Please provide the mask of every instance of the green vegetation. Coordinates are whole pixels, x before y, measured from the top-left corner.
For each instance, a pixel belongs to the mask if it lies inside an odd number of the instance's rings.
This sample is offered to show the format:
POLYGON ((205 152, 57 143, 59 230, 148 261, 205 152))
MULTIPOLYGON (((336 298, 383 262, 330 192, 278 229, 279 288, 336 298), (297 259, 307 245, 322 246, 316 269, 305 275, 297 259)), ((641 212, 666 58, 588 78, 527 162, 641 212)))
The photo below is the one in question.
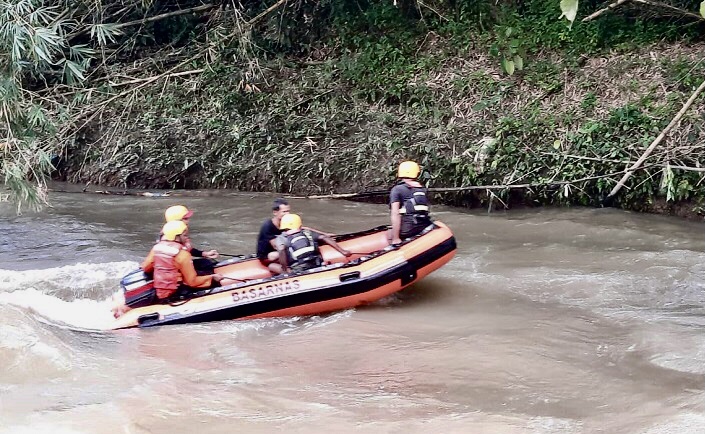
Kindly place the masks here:
MULTIPOLYGON (((59 9, 37 13, 47 2, 23 0, 35 8, 33 28, 45 28, 46 40, 28 32, 19 57, 1 58, 3 83, 0 99, 11 115, 8 145, 1 152, 4 177, 19 201, 37 199, 49 168, 49 155, 55 155, 56 177, 79 183, 91 182, 128 187, 232 188, 300 193, 341 193, 388 187, 399 160, 415 158, 425 167, 422 175, 430 187, 524 186, 447 192, 438 196, 444 202, 476 206, 562 204, 598 205, 705 78, 701 37, 705 24, 697 16, 699 1, 675 1, 669 5, 692 16, 632 5, 611 10, 584 24, 580 19, 606 5, 583 0, 573 25, 559 19, 558 0, 421 2, 354 1, 246 4, 244 9, 214 7, 194 2, 136 2, 127 8, 104 1, 101 6, 81 2, 71 17, 62 17, 59 9), (21 153, 7 152, 11 142, 21 153)), ((702 205, 700 158, 705 140, 702 104, 696 104, 629 182, 617 200, 625 208, 650 211, 683 204, 697 212, 702 205)), ((7 13, 12 5, 0 3, 2 45, 13 48, 19 17, 7 13)))

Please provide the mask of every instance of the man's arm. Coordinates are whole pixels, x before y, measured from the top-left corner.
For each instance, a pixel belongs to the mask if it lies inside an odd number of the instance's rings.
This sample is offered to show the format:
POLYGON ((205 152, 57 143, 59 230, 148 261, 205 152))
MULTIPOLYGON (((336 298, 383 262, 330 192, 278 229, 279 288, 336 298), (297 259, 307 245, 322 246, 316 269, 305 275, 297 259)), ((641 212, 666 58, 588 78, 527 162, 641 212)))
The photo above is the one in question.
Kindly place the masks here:
POLYGON ((393 202, 391 205, 390 215, 392 230, 392 236, 391 243, 396 244, 401 243, 400 235, 401 219, 401 215, 399 212, 400 206, 400 202, 393 202))
POLYGON ((184 250, 182 250, 175 256, 175 262, 177 267, 182 275, 183 283, 188 286, 194 288, 206 288, 210 287, 212 283, 213 275, 202 276, 198 276, 192 262, 190 254, 184 250))
POLYGON ((275 246, 279 255, 279 262, 282 267, 282 270, 287 273, 290 271, 288 261, 288 257, 286 251, 286 246, 282 243, 277 243, 275 246))
POLYGON ((351 256, 352 254, 351 252, 345 249, 344 249, 336 242, 333 239, 326 235, 320 235, 318 239, 323 242, 331 246, 332 247, 344 256, 347 257, 351 256))
POLYGON ((149 273, 153 271, 154 267, 154 251, 152 250, 151 249, 148 255, 141 265, 142 270, 146 273, 149 273))

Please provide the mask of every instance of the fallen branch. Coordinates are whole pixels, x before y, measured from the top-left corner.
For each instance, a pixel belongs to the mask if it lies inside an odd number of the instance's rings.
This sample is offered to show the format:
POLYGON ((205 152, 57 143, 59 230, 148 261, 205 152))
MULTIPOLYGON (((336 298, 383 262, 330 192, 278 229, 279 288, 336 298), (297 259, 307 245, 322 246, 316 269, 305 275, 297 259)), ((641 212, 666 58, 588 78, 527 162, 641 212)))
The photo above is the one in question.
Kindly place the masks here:
POLYGON ((320 94, 315 95, 309 98, 303 100, 293 105, 289 110, 292 110, 302 105, 310 102, 321 97, 333 92, 334 89, 330 89, 320 94))
MULTIPOLYGON (((619 171, 613 173, 586 177, 568 181, 556 181, 537 183, 511 184, 495 185, 480 185, 472 186, 427 188, 428 192, 442 193, 447 192, 456 192, 478 190, 486 190, 491 191, 495 190, 520 189, 574 184, 581 182, 612 177, 625 173, 623 171, 619 171)), ((374 196, 385 195, 389 195, 389 190, 375 190, 366 192, 320 195, 298 196, 288 196, 293 199, 347 199, 374 196)))
POLYGON ((136 25, 142 25, 151 22, 153 22, 172 17, 188 14, 199 12, 207 11, 216 7, 220 5, 210 4, 207 4, 199 6, 170 12, 146 18, 131 21, 115 25, 114 28, 118 29, 136 25))
POLYGON ((587 22, 592 20, 600 16, 606 12, 617 7, 630 0, 618 0, 615 2, 610 4, 606 7, 595 12, 582 19, 582 22, 587 22))
POLYGON ((268 8, 264 11, 245 23, 249 27, 251 27, 257 23, 279 7, 287 2, 289 0, 279 0, 278 2, 268 8))
POLYGON ((679 170, 695 172, 705 172, 705 168, 696 167, 682 166, 676 166, 670 165, 669 168, 679 170))
POLYGON ((705 20, 705 18, 698 14, 664 3, 653 0, 617 0, 606 7, 597 11, 582 19, 582 22, 588 22, 598 17, 608 11, 630 1, 634 3, 638 3, 649 6, 665 9, 686 17, 699 21, 705 20))
POLYGON ((437 10, 430 6, 424 3, 420 0, 417 0, 418 5, 424 7, 428 9, 437 15, 439 18, 447 22, 451 21, 449 19, 437 11, 437 10))
POLYGON ((47 191, 54 193, 71 193, 94 194, 106 195, 127 196, 159 197, 163 197, 182 196, 179 194, 174 195, 172 192, 138 192, 126 190, 88 190, 86 187, 79 191, 67 189, 62 189, 48 188, 47 191))
MULTIPOLYGON (((118 83, 108 82, 113 87, 117 87, 148 81, 154 77, 148 77, 146 78, 139 78, 118 83)), ((202 68, 198 69, 168 74, 165 78, 177 77, 195 74, 197 74, 202 72, 206 70, 202 68)))
POLYGON ((152 192, 148 191, 116 190, 103 189, 101 190, 89 190, 86 185, 82 190, 55 188, 48 188, 47 192, 59 193, 111 195, 120 196, 138 196, 151 198, 196 197, 223 197, 232 195, 232 191, 226 190, 179 190, 157 191, 152 192))
MULTIPOLYGON (((114 29, 119 29, 136 25, 139 25, 157 21, 171 17, 194 13, 206 11, 219 6, 214 4, 206 4, 204 5, 198 6, 191 8, 174 11, 150 17, 140 19, 118 24, 103 24, 111 26, 114 29)), ((71 34, 67 35, 67 39, 72 40, 91 31, 91 26, 87 26, 77 30, 71 34)), ((115 16, 108 17, 108 19, 114 18, 118 15, 113 15, 115 16)))
POLYGON ((676 12, 681 15, 700 21, 705 20, 705 18, 697 14, 674 6, 656 1, 650 0, 631 0, 635 2, 661 8, 676 12))
POLYGON ((663 140, 668 133, 681 119, 701 92, 705 89, 705 80, 701 84, 686 102, 681 109, 666 127, 662 131, 659 135, 650 145, 636 162, 631 166, 605 199, 605 202, 609 201, 624 185, 634 171, 640 167, 653 151, 663 140))
POLYGON ((320 195, 298 196, 289 196, 289 198, 294 199, 345 199, 363 197, 375 196, 388 194, 390 190, 375 190, 371 191, 354 193, 346 193, 336 194, 320 195))
POLYGON ((548 152, 541 152, 541 156, 542 155, 565 158, 593 161, 597 162, 608 163, 627 164, 631 164, 631 162, 612 159, 601 158, 576 155, 568 154, 559 154, 548 152))

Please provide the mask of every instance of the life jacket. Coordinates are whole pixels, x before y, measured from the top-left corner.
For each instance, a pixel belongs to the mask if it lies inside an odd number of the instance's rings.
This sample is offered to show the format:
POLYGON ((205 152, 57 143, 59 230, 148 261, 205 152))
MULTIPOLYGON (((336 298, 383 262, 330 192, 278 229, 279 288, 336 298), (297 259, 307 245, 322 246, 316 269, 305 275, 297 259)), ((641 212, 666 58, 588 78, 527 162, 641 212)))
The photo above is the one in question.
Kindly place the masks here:
POLYGON ((317 244, 309 230, 304 229, 295 233, 286 235, 288 242, 287 252, 289 260, 289 264, 291 268, 300 270, 312 268, 322 265, 322 258, 317 244))
POLYGON ((402 216, 402 217, 413 218, 414 222, 420 222, 430 220, 430 205, 426 194, 427 190, 423 187, 414 187, 404 183, 404 185, 408 190, 407 198, 400 207, 399 212, 402 216))
POLYGON ((175 258, 181 250, 186 250, 186 246, 173 241, 161 241, 153 247, 154 255, 154 287, 156 288, 158 298, 162 299, 170 296, 176 292, 179 287, 182 280, 182 276, 176 265, 175 258))

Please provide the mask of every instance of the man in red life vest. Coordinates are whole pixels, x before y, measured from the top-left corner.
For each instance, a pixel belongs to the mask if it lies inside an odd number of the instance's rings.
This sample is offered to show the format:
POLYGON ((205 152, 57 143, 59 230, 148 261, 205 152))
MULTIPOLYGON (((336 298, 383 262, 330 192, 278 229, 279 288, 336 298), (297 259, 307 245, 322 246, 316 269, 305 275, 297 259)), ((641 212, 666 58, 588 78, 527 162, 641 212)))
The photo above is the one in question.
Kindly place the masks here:
POLYGON ((191 255, 184 241, 188 242, 188 229, 186 223, 180 220, 167 222, 163 227, 161 239, 152 249, 142 264, 142 269, 146 272, 153 272, 154 285, 157 297, 161 301, 167 300, 181 290, 193 291, 218 286, 223 277, 219 274, 213 274, 202 276, 198 276, 191 259, 191 255))

